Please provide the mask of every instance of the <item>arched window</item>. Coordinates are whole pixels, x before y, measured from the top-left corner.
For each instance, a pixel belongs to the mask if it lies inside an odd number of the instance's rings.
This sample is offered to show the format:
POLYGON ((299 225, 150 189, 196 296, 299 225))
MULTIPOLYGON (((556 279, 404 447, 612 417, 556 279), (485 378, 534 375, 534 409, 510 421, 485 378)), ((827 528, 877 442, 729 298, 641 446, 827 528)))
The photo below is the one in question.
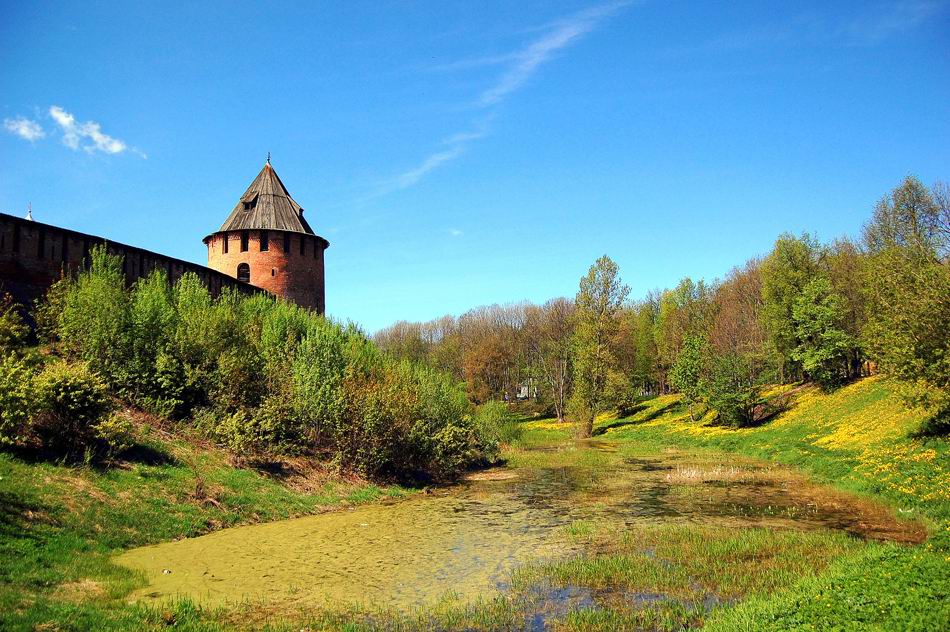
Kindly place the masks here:
POLYGON ((237 272, 237 279, 242 282, 249 283, 250 279, 250 267, 248 263, 242 263, 238 265, 237 272))

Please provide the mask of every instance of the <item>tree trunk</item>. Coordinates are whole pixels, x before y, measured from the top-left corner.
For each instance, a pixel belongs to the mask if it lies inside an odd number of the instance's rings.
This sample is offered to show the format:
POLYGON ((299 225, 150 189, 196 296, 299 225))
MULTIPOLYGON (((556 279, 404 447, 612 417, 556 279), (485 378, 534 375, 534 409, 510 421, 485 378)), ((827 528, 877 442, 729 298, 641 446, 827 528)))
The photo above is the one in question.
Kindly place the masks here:
POLYGON ((594 414, 585 415, 585 419, 583 421, 579 430, 579 438, 591 438, 593 433, 594 414))

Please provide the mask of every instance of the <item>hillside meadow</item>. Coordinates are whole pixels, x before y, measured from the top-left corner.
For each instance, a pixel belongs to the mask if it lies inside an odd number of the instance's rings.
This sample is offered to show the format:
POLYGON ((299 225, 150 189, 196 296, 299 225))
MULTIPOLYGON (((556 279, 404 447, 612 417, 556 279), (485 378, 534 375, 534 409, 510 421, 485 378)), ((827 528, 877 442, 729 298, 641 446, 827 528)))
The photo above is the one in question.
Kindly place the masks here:
POLYGON ((548 535, 553 545, 567 546, 574 553, 565 559, 527 564, 512 572, 504 591, 464 598, 448 593, 435 603, 409 609, 357 604, 315 607, 262 602, 209 608, 187 598, 156 606, 129 604, 126 596, 143 585, 143 576, 113 563, 112 555, 133 546, 193 536, 216 529, 371 503, 426 499, 406 487, 373 485, 357 478, 344 479, 303 460, 285 462, 277 472, 233 467, 227 454, 193 436, 181 435, 150 417, 137 418, 138 450, 110 469, 35 462, 7 452, 0 459, 4 488, 2 622, 4 629, 222 629, 521 629, 538 620, 551 629, 590 630, 701 627, 714 630, 823 629, 833 620, 841 629, 937 629, 950 622, 945 596, 950 588, 950 450, 945 439, 913 438, 922 415, 905 409, 884 380, 870 377, 827 394, 812 386, 786 386, 769 393, 785 399, 785 411, 760 426, 735 430, 691 417, 678 395, 647 399, 628 417, 600 416, 591 441, 575 441, 572 426, 549 419, 520 421, 521 435, 503 447, 504 470, 526 482, 537 472, 568 472, 575 485, 563 501, 589 517, 567 520, 548 535), (623 520, 603 508, 624 506, 626 489, 637 489, 646 480, 664 485, 665 506, 690 519, 623 520), (785 491, 760 503, 754 495, 771 488, 785 491))

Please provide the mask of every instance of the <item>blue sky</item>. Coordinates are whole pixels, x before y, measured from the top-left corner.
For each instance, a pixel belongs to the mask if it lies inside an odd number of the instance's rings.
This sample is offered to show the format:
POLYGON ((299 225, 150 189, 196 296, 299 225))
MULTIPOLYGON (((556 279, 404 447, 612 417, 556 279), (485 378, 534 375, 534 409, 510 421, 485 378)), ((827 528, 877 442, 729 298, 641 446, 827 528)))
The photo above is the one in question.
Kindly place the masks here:
POLYGON ((687 275, 712 279, 769 247, 779 232, 811 230, 824 239, 858 232, 875 201, 911 172, 927 183, 950 178, 950 9, 947 2, 916 0, 892 2, 520 2, 146 3, 0 3, 0 211, 22 215, 30 201, 37 219, 203 263, 207 255, 200 238, 217 229, 271 151, 275 167, 317 231, 332 242, 327 254, 327 312, 373 331, 398 319, 423 320, 481 305, 574 294, 579 278, 601 253, 613 256, 636 297, 687 275))

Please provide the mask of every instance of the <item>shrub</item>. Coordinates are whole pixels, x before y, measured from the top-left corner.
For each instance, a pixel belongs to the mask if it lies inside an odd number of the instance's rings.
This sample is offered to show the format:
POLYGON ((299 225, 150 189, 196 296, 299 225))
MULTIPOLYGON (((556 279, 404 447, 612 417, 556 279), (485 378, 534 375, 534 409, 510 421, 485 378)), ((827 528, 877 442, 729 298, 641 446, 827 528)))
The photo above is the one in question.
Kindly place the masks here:
POLYGON ((433 438, 434 448, 431 469, 436 476, 446 478, 453 476, 462 470, 480 456, 472 429, 460 425, 450 424, 440 429, 433 438))
MULTIPOLYGON (((216 299, 194 274, 184 274, 171 288, 164 273, 158 272, 126 289, 120 260, 97 248, 91 268, 64 289, 63 312, 57 331, 67 355, 83 359, 122 397, 164 417, 193 418, 197 429, 238 454, 329 452, 341 467, 380 477, 448 476, 496 449, 498 439, 482 435, 467 417, 470 409, 461 384, 452 377, 417 364, 382 357, 377 347, 353 326, 344 327, 288 303, 262 295, 246 296, 225 289, 216 299)), ((81 432, 61 432, 62 436, 79 436, 78 443, 86 442, 92 420, 76 421, 81 432)), ((48 412, 45 426, 59 428, 72 416, 48 412)), ((112 419, 102 430, 121 434, 112 419)))
POLYGON ((493 458, 497 456, 498 447, 499 443, 510 443, 517 440, 522 435, 522 429, 515 416, 506 404, 495 400, 491 400, 479 407, 473 417, 473 424, 482 450, 486 456, 493 458))
POLYGON ((36 300, 33 312, 37 338, 41 341, 50 344, 59 341, 59 330, 61 322, 61 317, 64 311, 67 296, 73 284, 73 279, 69 276, 63 276, 52 284, 42 298, 36 300))
POLYGON ((29 423, 34 407, 32 389, 32 372, 22 360, 12 356, 0 358, 0 445, 21 443, 26 437, 29 430, 29 423))
POLYGON ((755 421, 755 410, 762 403, 761 386, 752 376, 748 359, 738 354, 714 355, 709 361, 708 378, 704 383, 704 392, 707 402, 718 414, 719 421, 728 426, 739 427, 748 425, 755 421))
POLYGON ((90 368, 100 375, 114 388, 121 391, 129 383, 131 365, 129 295, 125 287, 125 278, 122 272, 121 258, 107 253, 105 246, 97 246, 91 250, 91 265, 89 270, 79 276, 76 283, 71 285, 66 295, 60 320, 59 335, 65 349, 70 356, 77 357, 89 363, 90 368))
POLYGON ((0 294, 0 355, 7 355, 17 351, 25 344, 30 330, 24 323, 20 313, 20 306, 14 302, 10 294, 0 294))
POLYGON ((134 446, 134 426, 126 411, 115 411, 92 426, 93 435, 98 442, 104 447, 109 454, 118 454, 134 446))
POLYGON ((34 380, 37 414, 35 420, 36 430, 46 447, 72 455, 85 448, 97 445, 96 426, 110 407, 110 402, 104 382, 83 363, 56 362, 48 365, 34 380))

